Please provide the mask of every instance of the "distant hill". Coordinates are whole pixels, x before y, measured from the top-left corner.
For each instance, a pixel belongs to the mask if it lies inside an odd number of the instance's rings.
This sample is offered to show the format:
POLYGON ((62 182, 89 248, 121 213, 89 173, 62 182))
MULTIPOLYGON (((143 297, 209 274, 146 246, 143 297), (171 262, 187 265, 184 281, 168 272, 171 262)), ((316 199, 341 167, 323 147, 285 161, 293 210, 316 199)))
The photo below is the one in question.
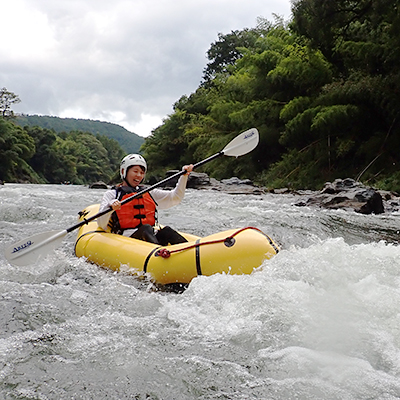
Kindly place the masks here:
POLYGON ((128 153, 138 153, 141 146, 144 142, 144 138, 127 130, 119 125, 107 122, 84 119, 64 118, 49 116, 27 115, 19 115, 15 118, 14 122, 22 127, 27 126, 38 126, 42 128, 52 129, 58 133, 63 132, 78 131, 89 132, 96 135, 97 134, 104 135, 117 141, 123 149, 128 153))

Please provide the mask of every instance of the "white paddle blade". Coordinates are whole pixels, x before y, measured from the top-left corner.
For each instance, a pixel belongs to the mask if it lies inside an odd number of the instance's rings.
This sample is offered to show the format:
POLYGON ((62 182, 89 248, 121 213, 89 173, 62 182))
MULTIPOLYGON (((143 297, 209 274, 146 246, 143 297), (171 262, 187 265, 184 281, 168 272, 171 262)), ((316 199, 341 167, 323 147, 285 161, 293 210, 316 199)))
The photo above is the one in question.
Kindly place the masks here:
POLYGON ((62 231, 51 231, 38 234, 17 242, 5 250, 5 256, 9 263, 18 266, 26 266, 37 262, 39 258, 44 256, 53 250, 57 246, 59 245, 66 234, 68 233, 66 229, 62 231))
POLYGON ((252 128, 244 132, 239 135, 228 144, 222 151, 223 154, 227 156, 233 156, 237 157, 248 153, 254 149, 258 145, 259 141, 259 134, 257 128, 252 128))

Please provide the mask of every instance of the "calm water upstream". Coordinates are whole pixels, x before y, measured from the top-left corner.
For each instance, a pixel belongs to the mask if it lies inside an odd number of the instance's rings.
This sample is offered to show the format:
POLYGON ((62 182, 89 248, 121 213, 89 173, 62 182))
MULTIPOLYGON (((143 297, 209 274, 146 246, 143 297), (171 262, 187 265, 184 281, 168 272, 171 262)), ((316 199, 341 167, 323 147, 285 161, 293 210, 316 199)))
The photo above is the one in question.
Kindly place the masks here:
POLYGON ((37 233, 68 228, 77 222, 77 213, 86 206, 100 201, 104 190, 93 190, 80 186, 5 184, 0 190, 0 399, 286 399, 400 399, 400 248, 399 244, 400 214, 366 216, 342 211, 330 211, 294 206, 298 198, 291 195, 229 195, 221 192, 188 190, 183 204, 159 214, 161 222, 187 232, 204 235, 231 228, 255 226, 271 236, 281 247, 281 252, 251 275, 241 276, 219 275, 195 278, 183 294, 155 291, 151 285, 126 274, 111 272, 74 257, 73 247, 76 231, 70 234, 59 248, 38 264, 27 267, 13 267, 4 259, 4 249, 15 241, 37 233))

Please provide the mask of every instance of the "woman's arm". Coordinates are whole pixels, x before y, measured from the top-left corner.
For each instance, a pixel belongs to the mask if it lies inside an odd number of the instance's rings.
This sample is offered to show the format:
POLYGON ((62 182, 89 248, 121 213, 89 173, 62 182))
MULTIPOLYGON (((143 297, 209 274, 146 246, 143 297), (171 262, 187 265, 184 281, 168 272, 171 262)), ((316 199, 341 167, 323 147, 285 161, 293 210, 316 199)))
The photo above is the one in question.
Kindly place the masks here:
POLYGON ((167 209, 177 205, 181 202, 184 197, 189 174, 193 169, 193 164, 186 166, 182 168, 188 171, 188 173, 180 177, 174 189, 173 190, 153 189, 150 193, 156 202, 159 209, 167 209))
MULTIPOLYGON (((109 208, 116 200, 117 202, 116 195, 116 191, 115 189, 111 189, 104 193, 104 195, 101 203, 99 208, 99 212, 101 212, 109 208)), ((98 226, 106 231, 112 212, 110 212, 98 218, 97 219, 98 226)))

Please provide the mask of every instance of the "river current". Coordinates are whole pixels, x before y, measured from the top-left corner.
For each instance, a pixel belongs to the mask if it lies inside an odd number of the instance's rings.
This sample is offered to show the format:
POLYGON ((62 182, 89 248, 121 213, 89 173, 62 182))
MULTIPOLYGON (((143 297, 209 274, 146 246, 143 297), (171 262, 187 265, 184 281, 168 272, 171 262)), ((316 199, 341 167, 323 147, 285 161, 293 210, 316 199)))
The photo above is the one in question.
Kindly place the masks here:
POLYGON ((271 236, 281 247, 279 254, 262 265, 252 275, 236 276, 222 274, 194 279, 182 294, 155 290, 152 284, 125 273, 114 273, 76 258, 73 252, 76 231, 70 233, 56 250, 34 265, 19 267, 11 266, 4 257, 4 249, 19 240, 41 232, 66 229, 77 222, 78 212, 86 206, 100 201, 104 191, 80 186, 6 184, 0 188, 0 399, 172 399, 399 399, 400 392, 400 214, 363 215, 347 211, 337 211, 295 206, 298 195, 233 195, 209 190, 188 190, 184 201, 178 206, 160 213, 160 222, 180 230, 202 236, 228 229, 255 226, 271 236))

